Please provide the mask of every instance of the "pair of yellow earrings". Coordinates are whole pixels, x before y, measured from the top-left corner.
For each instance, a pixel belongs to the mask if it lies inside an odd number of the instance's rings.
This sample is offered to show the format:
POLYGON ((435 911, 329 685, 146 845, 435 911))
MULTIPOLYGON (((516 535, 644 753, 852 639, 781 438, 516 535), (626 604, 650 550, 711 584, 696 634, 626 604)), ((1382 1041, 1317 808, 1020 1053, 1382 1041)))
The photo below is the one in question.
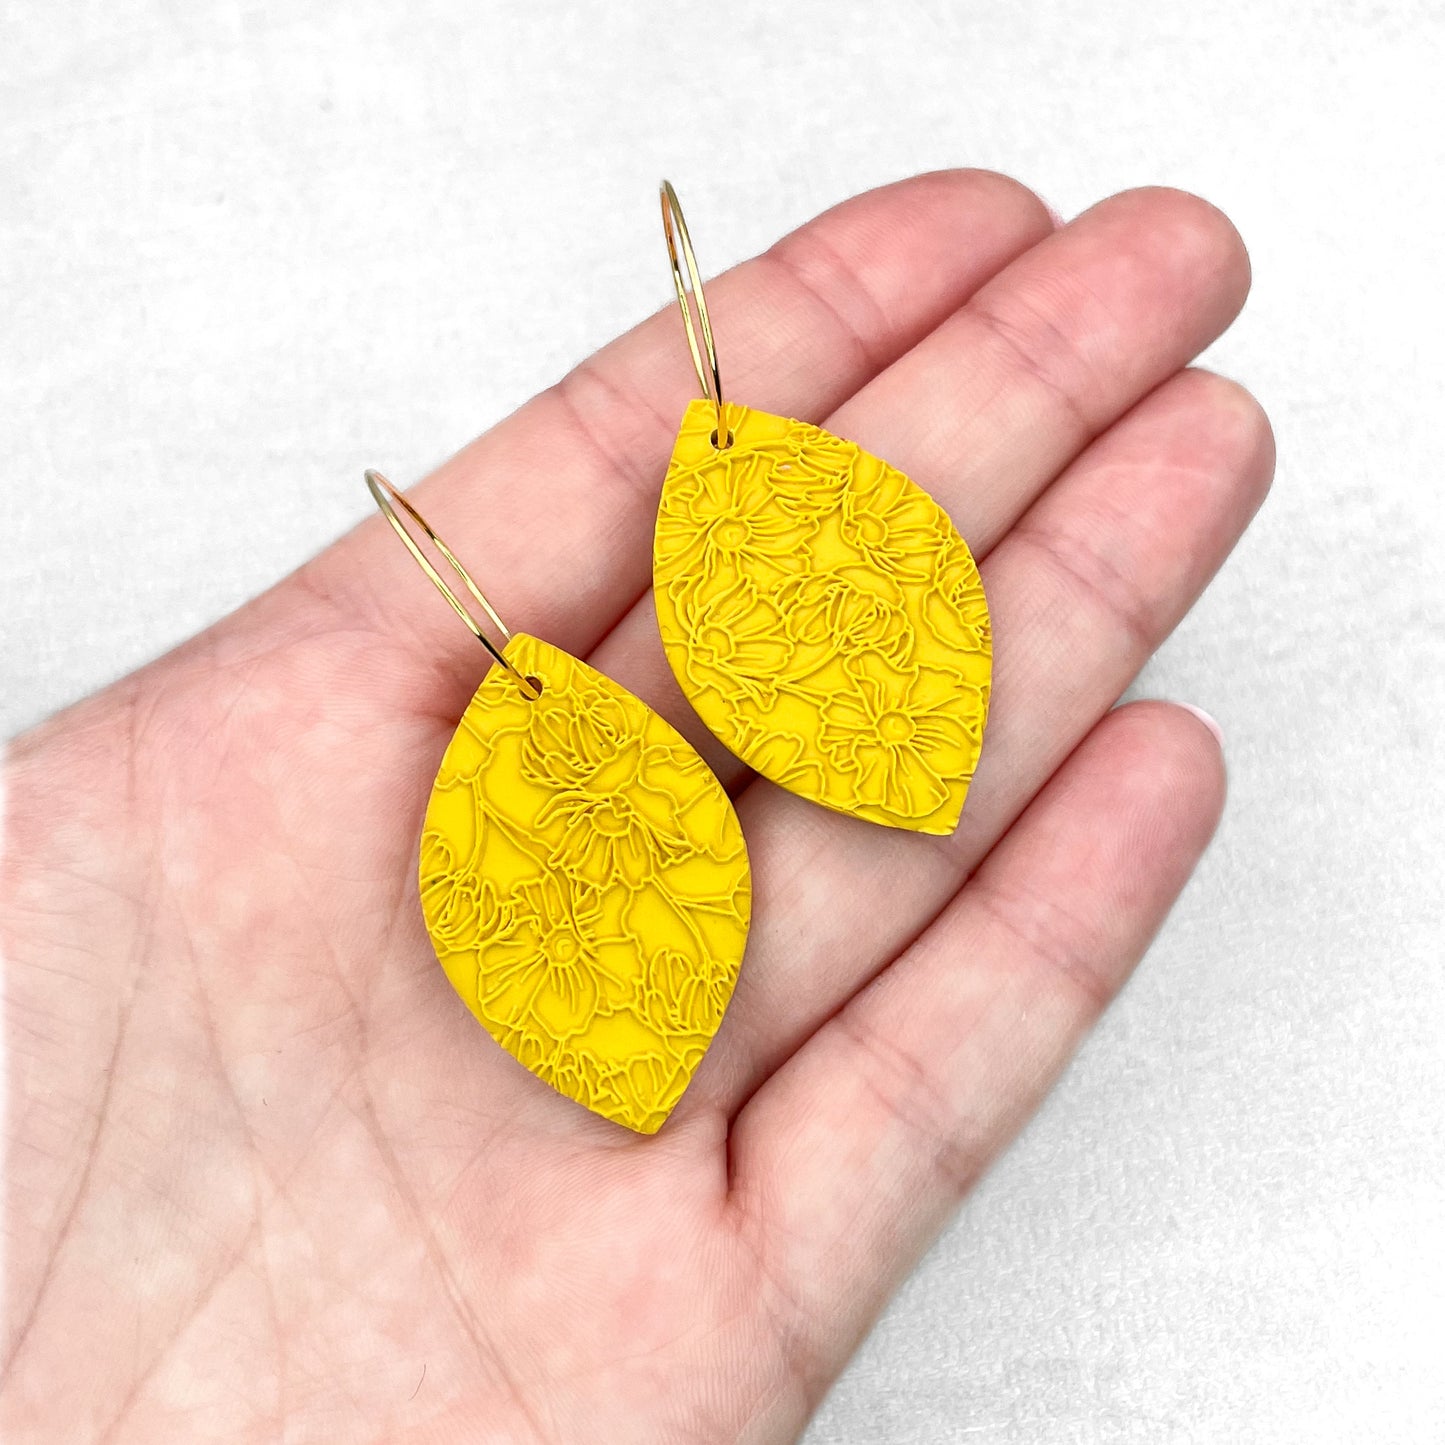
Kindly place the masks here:
MULTIPOLYGON (((465 710, 435 779, 423 827, 419 879, 422 911, 439 960, 457 992, 492 1036, 533 1074, 593 1111, 643 1134, 657 1131, 687 1086, 722 1020, 743 956, 750 915, 751 876, 739 819, 719 782, 695 750, 650 707, 586 664, 537 638, 509 632, 461 563, 413 507, 377 472, 366 473, 372 495, 416 560, 496 661, 465 710), (414 540, 393 502, 419 527, 503 639, 501 647, 414 540)), ((955 829, 982 744, 991 672, 990 620, 975 560, 942 508, 898 470, 820 428, 725 402, 709 313, 691 240, 673 186, 662 183, 662 216, 676 294, 703 397, 688 406, 663 484, 654 542, 654 598, 664 649, 684 694, 713 733, 755 771, 799 796, 871 822, 940 835, 955 829)))

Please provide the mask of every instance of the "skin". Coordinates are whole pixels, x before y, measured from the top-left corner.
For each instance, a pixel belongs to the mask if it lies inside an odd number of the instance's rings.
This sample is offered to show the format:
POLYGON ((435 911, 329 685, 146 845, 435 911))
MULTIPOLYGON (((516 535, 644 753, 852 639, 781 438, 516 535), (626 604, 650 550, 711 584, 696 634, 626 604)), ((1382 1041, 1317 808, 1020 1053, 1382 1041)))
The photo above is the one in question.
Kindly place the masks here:
POLYGON ((733 1005, 691 1089, 659 1136, 639 1139, 551 1094, 484 1036, 436 967, 415 894, 415 841, 433 771, 486 660, 377 516, 215 628, 17 740, 6 757, 6 850, 0 901, 8 1072, 5 1308, 0 1426, 13 1441, 766 1442, 793 1440, 897 1284, 1050 1085, 1145 949, 1205 847, 1223 805, 1224 773, 1216 736, 1183 707, 1116 700, 1217 570, 1267 491, 1274 451, 1261 409, 1238 385, 1187 366, 1243 305, 1249 264, 1230 222, 1199 198, 1156 188, 1113 197, 1060 228, 1032 193, 999 175, 962 171, 920 177, 849 200, 709 286, 729 396, 824 425, 899 465, 945 505, 981 560, 997 638, 996 690, 983 759, 957 834, 932 840, 831 815, 750 777, 691 719, 662 658, 648 592, 650 527, 674 431, 693 381, 676 312, 653 316, 447 463, 413 495, 513 624, 589 659, 680 725, 728 783, 751 846, 756 896, 750 945, 733 1005))

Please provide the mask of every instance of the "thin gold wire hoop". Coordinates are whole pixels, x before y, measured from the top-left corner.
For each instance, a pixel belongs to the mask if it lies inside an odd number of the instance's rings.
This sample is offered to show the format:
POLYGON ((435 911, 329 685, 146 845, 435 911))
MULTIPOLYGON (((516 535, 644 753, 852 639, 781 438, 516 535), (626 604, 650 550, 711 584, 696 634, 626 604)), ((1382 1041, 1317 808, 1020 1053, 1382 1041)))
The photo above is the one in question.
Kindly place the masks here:
POLYGON ((722 450, 731 444, 732 438, 726 427, 723 392, 716 348, 700 272, 683 212, 675 188, 665 178, 660 184, 660 198, 665 236, 677 301, 683 317, 689 348, 703 396, 715 404, 717 415, 715 445, 722 450), (693 316, 693 304, 698 312, 696 325, 693 316))
POLYGON ((392 503, 398 504, 416 524, 457 576, 503 637, 505 644, 511 642, 511 633, 463 565, 420 513, 388 479, 374 469, 367 469, 365 479, 370 493, 391 526, 416 561, 452 608, 487 650, 494 660, 512 674, 527 698, 534 701, 541 696, 540 689, 512 663, 494 643, 469 609, 423 551, 397 513, 392 503))

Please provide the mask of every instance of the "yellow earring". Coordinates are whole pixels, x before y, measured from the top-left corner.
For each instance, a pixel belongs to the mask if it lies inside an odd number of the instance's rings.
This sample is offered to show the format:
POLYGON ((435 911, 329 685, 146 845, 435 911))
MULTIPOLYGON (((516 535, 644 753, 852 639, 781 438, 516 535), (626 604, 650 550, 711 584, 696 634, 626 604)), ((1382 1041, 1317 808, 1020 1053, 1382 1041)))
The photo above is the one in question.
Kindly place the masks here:
POLYGON ((950 834, 956 826, 982 745, 991 676, 991 625, 979 573, 968 547, 940 506, 896 468, 818 427, 724 402, 716 349, 697 262, 676 192, 662 182, 662 214, 673 279, 703 397, 687 408, 662 489, 654 546, 655 602, 665 652, 683 691, 709 729, 755 771, 805 798, 862 819, 932 834, 950 834))
POLYGON ((750 912, 750 867, 735 811, 713 773, 680 734, 640 700, 578 659, 536 638, 508 632, 467 571, 411 504, 384 477, 368 471, 367 486, 400 539, 495 660, 465 710, 440 765, 427 808, 420 849, 419 883, 422 912, 438 958, 457 993, 496 1041, 554 1090, 641 1134, 656 1132, 684 1091, 719 1025, 742 959, 750 912), (500 648, 418 545, 393 503, 422 531, 504 639, 500 648))

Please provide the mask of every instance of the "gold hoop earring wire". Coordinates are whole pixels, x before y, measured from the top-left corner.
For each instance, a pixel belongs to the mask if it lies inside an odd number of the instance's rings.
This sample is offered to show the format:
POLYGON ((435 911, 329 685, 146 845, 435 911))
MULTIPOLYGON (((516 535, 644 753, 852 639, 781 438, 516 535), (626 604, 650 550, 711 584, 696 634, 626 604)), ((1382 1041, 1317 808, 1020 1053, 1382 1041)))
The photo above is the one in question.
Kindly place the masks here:
POLYGON ((703 396, 714 403, 718 415, 713 441, 717 449, 726 449, 733 441, 725 423, 724 401, 717 354, 701 276, 683 212, 674 187, 665 178, 659 187, 665 237, 677 301, 683 317, 689 348, 703 396), (695 304, 697 315, 696 324, 692 313, 695 304))
POLYGON ((427 556, 397 513, 394 503, 403 509, 453 571, 508 644, 512 634, 460 561, 414 506, 379 472, 370 469, 365 472, 366 483, 373 498, 393 529, 416 561, 448 603, 497 663, 510 672, 527 698, 534 701, 541 696, 540 689, 508 660, 487 634, 484 628, 427 556))

